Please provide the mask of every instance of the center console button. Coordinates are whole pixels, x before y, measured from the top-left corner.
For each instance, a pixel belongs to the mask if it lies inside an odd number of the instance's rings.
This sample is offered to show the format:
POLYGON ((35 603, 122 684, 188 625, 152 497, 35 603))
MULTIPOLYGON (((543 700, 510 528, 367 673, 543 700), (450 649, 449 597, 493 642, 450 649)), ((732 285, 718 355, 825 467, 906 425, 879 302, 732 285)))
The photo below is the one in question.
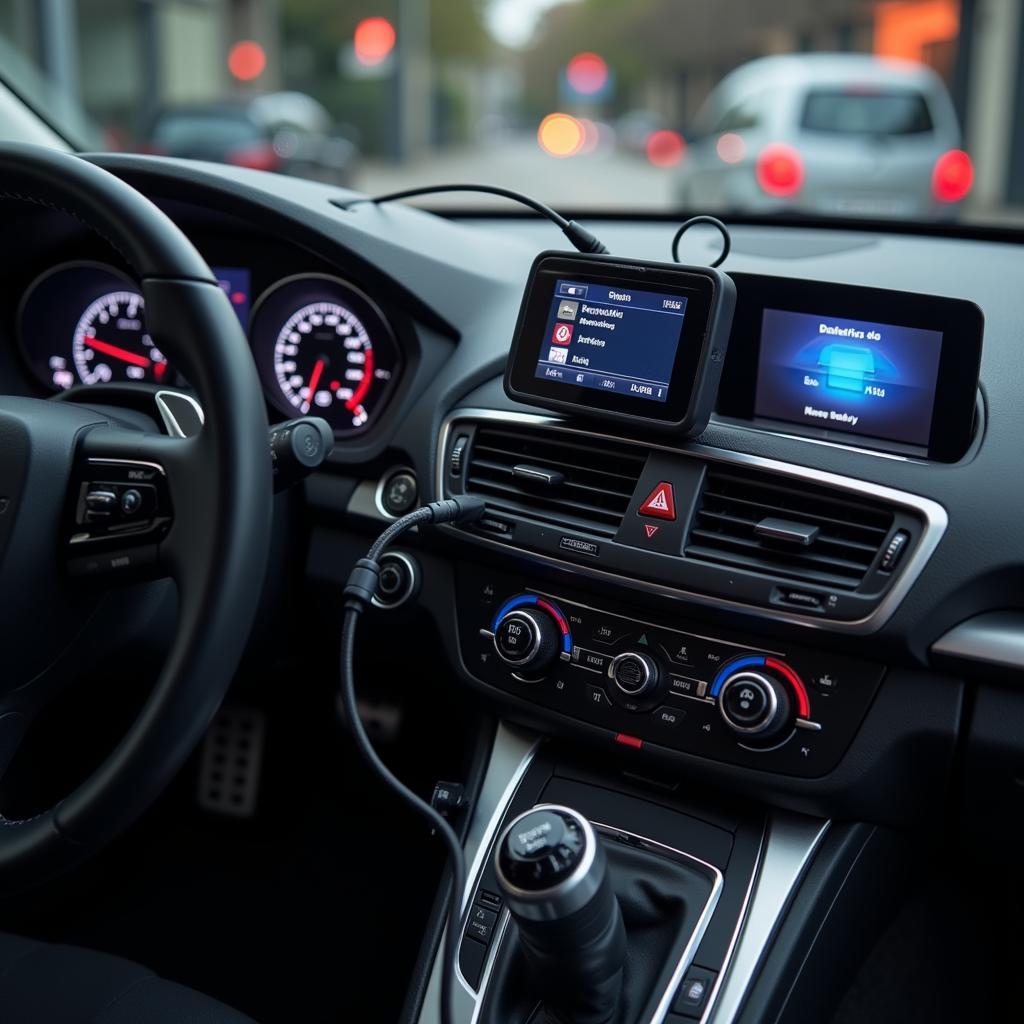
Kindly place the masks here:
POLYGON ((750 673, 738 679, 728 688, 723 696, 723 706, 732 721, 745 726, 755 725, 763 719, 771 701, 771 690, 755 675, 750 673))
POLYGON ((587 685, 587 692, 588 701, 593 705, 601 707, 610 707, 610 700, 602 687, 591 685, 587 685))
POLYGON ((573 662, 579 667, 603 674, 607 671, 610 656, 599 652, 592 651, 576 646, 573 651, 573 662))
POLYGON ((686 713, 684 709, 680 708, 665 706, 656 710, 652 716, 656 724, 661 727, 666 729, 673 730, 677 728, 681 725, 686 713))
POLYGON ((614 657, 608 671, 610 677, 620 691, 628 697, 638 697, 651 691, 658 685, 658 665, 647 655, 635 652, 627 652, 614 657))
POLYGON ((515 663, 529 659, 538 643, 538 632, 532 619, 524 613, 512 613, 500 622, 495 638, 500 652, 511 662, 515 663))

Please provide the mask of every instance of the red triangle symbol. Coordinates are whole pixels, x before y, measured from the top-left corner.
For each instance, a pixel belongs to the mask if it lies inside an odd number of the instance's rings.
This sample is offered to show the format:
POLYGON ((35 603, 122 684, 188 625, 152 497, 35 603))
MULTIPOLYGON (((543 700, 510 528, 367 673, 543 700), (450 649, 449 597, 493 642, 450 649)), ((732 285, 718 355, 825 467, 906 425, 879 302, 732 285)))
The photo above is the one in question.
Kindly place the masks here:
POLYGON ((650 539, 660 530, 660 526, 651 524, 644 524, 644 528, 647 538, 650 539))
POLYGON ((668 520, 675 520, 676 516, 675 510, 674 495, 672 484, 668 482, 660 482, 639 508, 638 514, 668 520))

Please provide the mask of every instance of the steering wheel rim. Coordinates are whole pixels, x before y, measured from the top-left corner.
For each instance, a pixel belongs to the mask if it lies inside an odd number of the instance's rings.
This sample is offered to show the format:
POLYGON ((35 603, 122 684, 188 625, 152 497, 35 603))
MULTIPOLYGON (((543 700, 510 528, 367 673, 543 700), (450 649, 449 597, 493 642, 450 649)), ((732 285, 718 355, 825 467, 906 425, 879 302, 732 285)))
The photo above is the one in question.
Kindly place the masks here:
MULTIPOLYGON (((70 867, 125 828, 154 800, 199 742, 226 692, 247 640, 264 579, 271 528, 271 468, 261 390, 244 332, 214 275, 188 239, 160 209, 120 179, 81 158, 40 147, 0 143, 0 198, 21 200, 66 212, 108 241, 124 258, 146 301, 147 328, 158 346, 182 369, 204 405, 205 426, 194 439, 169 438, 118 427, 94 410, 52 411, 68 405, 32 399, 0 398, 0 432, 31 434, 32 448, 10 516, 13 524, 0 542, 0 581, 10 585, 23 552, 14 541, 34 538, 24 513, 52 524, 63 514, 51 507, 65 474, 68 491, 83 468, 126 461, 160 467, 174 514, 166 533, 153 546, 160 574, 173 576, 179 591, 178 625, 167 659, 143 708, 117 747, 85 781, 51 809, 24 821, 0 818, 0 889, 18 888, 70 867), (39 449, 47 458, 51 481, 31 463, 39 449)), ((24 728, 26 694, 41 690, 40 676, 8 686, 0 698, 0 743, 24 728)), ((0 464, 0 487, 17 490, 15 475, 0 464)), ((57 651, 47 667, 55 672, 63 654, 57 651)))

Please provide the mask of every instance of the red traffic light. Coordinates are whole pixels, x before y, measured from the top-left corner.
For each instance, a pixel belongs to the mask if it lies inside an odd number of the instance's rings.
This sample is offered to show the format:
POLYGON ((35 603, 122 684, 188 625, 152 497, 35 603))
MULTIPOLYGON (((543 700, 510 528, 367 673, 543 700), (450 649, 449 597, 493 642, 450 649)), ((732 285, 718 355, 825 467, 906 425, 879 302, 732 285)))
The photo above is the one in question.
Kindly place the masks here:
POLYGON ((571 88, 578 93, 585 95, 591 95, 601 92, 608 83, 609 74, 608 67, 604 59, 594 52, 581 52, 571 58, 566 67, 566 78, 571 88))
POLYGON ((250 81, 256 79, 266 68, 266 53, 260 44, 251 40, 243 40, 234 44, 229 51, 227 62, 229 70, 234 77, 242 81, 250 81))
POLYGON ((355 58, 362 64, 372 66, 382 63, 395 47, 396 33, 394 27, 388 19, 379 16, 364 19, 356 27, 353 38, 355 58))

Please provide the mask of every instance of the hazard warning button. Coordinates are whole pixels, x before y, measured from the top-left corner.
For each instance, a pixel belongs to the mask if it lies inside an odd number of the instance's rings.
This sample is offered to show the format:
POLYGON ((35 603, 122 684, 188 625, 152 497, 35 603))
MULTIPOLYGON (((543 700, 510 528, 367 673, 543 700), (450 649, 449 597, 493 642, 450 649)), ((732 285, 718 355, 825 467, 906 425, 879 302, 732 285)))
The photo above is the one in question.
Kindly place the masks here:
POLYGON ((663 481, 657 484, 651 493, 638 509, 638 515, 659 518, 667 520, 675 520, 676 516, 673 487, 671 483, 663 481))

